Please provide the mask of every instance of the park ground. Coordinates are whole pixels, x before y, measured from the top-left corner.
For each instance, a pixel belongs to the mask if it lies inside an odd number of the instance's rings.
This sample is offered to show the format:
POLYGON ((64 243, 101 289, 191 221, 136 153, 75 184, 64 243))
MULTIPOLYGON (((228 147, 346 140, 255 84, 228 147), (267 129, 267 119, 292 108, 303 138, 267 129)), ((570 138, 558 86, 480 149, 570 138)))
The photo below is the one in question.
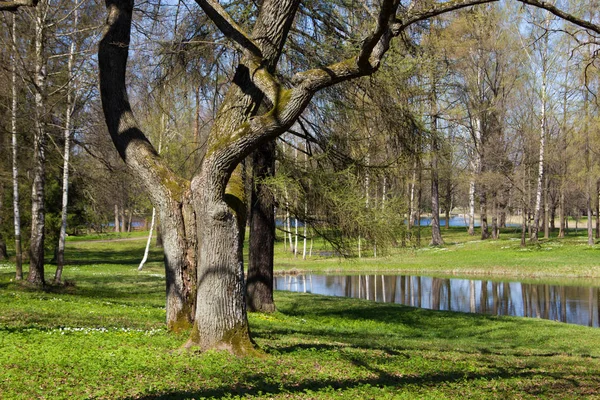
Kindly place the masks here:
MULTIPOLYGON (((306 398, 600 398, 600 330, 544 320, 442 312, 360 300, 281 292, 276 292, 277 313, 249 315, 252 334, 263 355, 258 358, 236 358, 224 352, 197 353, 180 350, 187 333, 172 334, 165 332, 164 279, 160 249, 152 248, 150 260, 142 272, 136 271, 145 242, 143 233, 69 239, 64 276, 68 285, 39 291, 13 281, 14 264, 0 262, 0 399, 95 399, 306 398)), ((315 243, 312 257, 306 260, 283 251, 283 242, 278 243, 275 262, 276 271, 353 272, 370 271, 405 272, 439 276, 483 276, 597 285, 600 280, 600 246, 587 246, 583 231, 563 239, 552 238, 521 249, 517 230, 503 230, 500 240, 482 242, 466 234, 463 228, 443 232, 447 244, 441 247, 387 248, 383 257, 344 259, 328 256, 333 251, 322 243, 315 243)), ((54 266, 48 264, 47 279, 51 278, 54 266)), ((427 244, 427 229, 423 229, 422 244, 427 244)))

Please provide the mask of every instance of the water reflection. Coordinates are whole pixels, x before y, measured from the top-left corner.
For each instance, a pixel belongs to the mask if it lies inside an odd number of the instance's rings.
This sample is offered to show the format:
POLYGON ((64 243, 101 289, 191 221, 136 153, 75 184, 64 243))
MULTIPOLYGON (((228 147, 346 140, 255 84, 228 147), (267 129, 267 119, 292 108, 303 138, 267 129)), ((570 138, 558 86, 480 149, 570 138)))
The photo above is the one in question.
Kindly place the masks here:
POLYGON ((380 302, 389 302, 436 310, 445 310, 487 314, 542 318, 569 323, 596 327, 600 326, 600 291, 598 287, 586 287, 510 282, 500 282, 484 280, 450 279, 419 276, 364 275, 341 276, 328 275, 288 275, 275 277, 274 289, 299 292, 359 298, 380 302))

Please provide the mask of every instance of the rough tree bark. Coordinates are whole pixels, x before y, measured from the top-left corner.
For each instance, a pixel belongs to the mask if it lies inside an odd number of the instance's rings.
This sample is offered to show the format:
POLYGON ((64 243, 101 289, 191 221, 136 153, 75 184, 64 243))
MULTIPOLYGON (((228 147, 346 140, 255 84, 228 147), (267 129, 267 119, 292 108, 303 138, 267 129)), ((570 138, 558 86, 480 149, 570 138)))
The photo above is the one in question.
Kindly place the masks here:
POLYGON ((44 269, 45 209, 44 204, 45 182, 46 142, 46 125, 43 121, 46 119, 45 98, 46 74, 45 41, 47 2, 42 0, 35 10, 35 36, 34 40, 35 54, 35 69, 34 73, 35 91, 34 97, 35 103, 35 111, 34 150, 33 157, 34 167, 33 172, 34 176, 32 188, 31 235, 29 252, 30 260, 28 282, 34 285, 40 286, 45 284, 44 269))
POLYGON ((273 257, 274 251, 275 229, 274 196, 263 182, 265 178, 274 176, 275 168, 275 145, 273 141, 264 145, 253 153, 252 159, 253 171, 253 183, 250 201, 250 227, 249 260, 246 291, 248 308, 250 311, 273 312, 275 308, 273 297, 273 257))

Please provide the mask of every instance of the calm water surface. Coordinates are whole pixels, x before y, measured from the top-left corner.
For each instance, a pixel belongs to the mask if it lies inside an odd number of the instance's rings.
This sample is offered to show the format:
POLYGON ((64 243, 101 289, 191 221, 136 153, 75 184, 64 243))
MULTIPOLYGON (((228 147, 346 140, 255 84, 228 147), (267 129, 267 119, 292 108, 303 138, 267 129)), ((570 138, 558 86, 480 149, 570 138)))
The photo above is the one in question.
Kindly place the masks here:
POLYGON ((423 276, 365 275, 340 276, 335 275, 288 275, 274 277, 274 289, 299 292, 366 299, 381 302, 388 302, 423 308, 497 315, 504 315, 541 318, 574 324, 597 327, 600 325, 600 311, 599 307, 600 291, 598 287, 567 286, 481 280, 435 278, 423 276))

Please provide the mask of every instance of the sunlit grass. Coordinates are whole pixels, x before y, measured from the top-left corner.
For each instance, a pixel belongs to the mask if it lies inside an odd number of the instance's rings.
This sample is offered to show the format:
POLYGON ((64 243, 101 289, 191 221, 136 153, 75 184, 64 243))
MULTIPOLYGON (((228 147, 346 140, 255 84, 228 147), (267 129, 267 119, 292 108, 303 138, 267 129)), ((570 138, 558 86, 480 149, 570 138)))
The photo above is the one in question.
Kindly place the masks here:
MULTIPOLYGON (((51 399, 202 398, 454 398, 578 398, 600 396, 600 330, 541 320, 432 311, 369 301, 280 292, 276 293, 277 312, 271 315, 251 314, 250 321, 253 336, 265 355, 258 359, 238 359, 226 353, 209 352, 201 354, 179 350, 188 335, 171 335, 164 329, 164 279, 160 250, 153 248, 149 265, 140 273, 136 269, 145 241, 69 242, 64 275, 70 285, 38 291, 13 281, 14 264, 0 264, 0 397, 10 399, 47 398, 51 399)), ((417 256, 447 253, 412 250, 404 250, 417 256)), ((484 252, 507 250, 487 243, 484 252)), ((48 266, 48 279, 54 271, 48 266)))
POLYGON ((478 236, 469 236, 464 228, 441 229, 445 244, 441 247, 429 247, 430 228, 422 228, 421 246, 392 247, 380 248, 378 257, 373 257, 372 246, 363 242, 363 253, 367 256, 347 258, 332 256, 325 257, 318 255, 332 248, 319 241, 313 249, 313 256, 303 260, 301 252, 296 258, 290 251, 284 252, 282 241, 277 242, 275 265, 275 269, 282 272, 291 270, 300 271, 327 272, 389 271, 436 275, 469 275, 509 277, 541 277, 600 278, 600 245, 588 246, 585 234, 580 228, 579 233, 571 232, 565 239, 559 239, 552 235, 550 239, 540 238, 537 244, 529 241, 524 249, 520 244, 520 232, 517 228, 503 229, 499 239, 482 241, 478 236))

